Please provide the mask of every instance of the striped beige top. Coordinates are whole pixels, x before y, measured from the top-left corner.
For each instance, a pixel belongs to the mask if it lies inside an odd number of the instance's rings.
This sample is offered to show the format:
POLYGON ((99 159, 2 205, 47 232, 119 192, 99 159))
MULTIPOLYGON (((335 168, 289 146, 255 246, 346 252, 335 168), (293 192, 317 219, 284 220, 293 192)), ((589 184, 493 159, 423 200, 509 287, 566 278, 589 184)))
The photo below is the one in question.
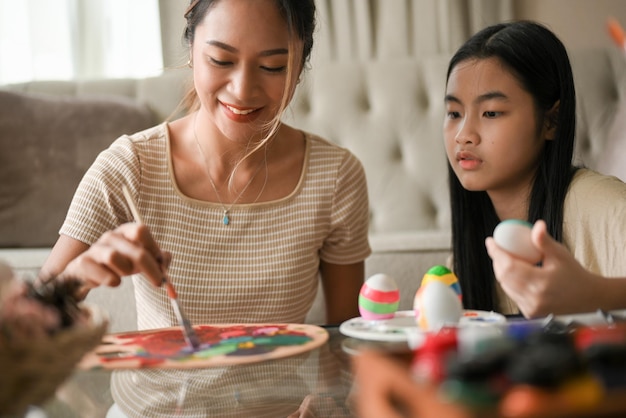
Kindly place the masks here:
MULTIPOLYGON (((105 232, 133 219, 120 188, 125 182, 134 196, 143 219, 162 248, 172 252, 170 275, 190 319, 194 323, 303 322, 317 292, 319 260, 337 264, 350 264, 364 260, 371 252, 368 241, 368 199, 365 175, 360 161, 349 151, 311 134, 305 134, 306 149, 304 166, 297 186, 290 195, 275 201, 234 205, 229 212, 231 223, 225 226, 222 221, 223 211, 221 204, 196 200, 186 196, 179 190, 173 177, 167 123, 129 136, 122 136, 100 154, 79 185, 60 233, 89 244, 93 243, 105 232)), ((178 325, 164 289, 154 287, 139 275, 134 275, 139 330, 178 325)))
MULTIPOLYGON (((276 360, 226 367, 211 367, 203 369, 161 369, 117 370, 112 374, 111 394, 121 413, 106 415, 110 418, 169 418, 174 416, 189 418, 227 417, 248 418, 272 418, 293 416, 307 395, 323 390, 334 397, 346 399, 352 380, 348 366, 337 361, 335 354, 331 353, 326 345, 309 352, 276 360), (331 376, 337 380, 324 381, 324 376, 331 376)), ((339 409, 333 400, 319 398, 311 407, 318 417, 349 416, 345 414, 338 415, 339 409)))

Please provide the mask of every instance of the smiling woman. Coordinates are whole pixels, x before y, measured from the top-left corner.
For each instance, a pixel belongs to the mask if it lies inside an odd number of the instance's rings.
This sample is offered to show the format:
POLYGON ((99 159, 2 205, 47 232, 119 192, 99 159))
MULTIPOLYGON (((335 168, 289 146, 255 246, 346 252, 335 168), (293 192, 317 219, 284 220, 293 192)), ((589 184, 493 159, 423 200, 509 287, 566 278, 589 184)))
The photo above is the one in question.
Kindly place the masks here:
POLYGON ((0 56, 12 58, 0 60, 0 84, 4 84, 35 80, 63 80, 95 78, 143 77, 161 74, 163 65, 158 0, 137 0, 130 2, 123 0, 112 0, 95 2, 84 0, 35 0, 20 2, 9 0, 0 0, 0 56))
MULTIPOLYGON (((189 91, 189 111, 182 117, 133 134, 121 136, 97 157, 78 186, 59 237, 42 270, 44 276, 56 271, 81 277, 85 295, 92 287, 120 285, 123 277, 132 275, 138 330, 178 326, 178 322, 161 286, 165 268, 192 324, 245 323, 303 323, 313 304, 319 284, 323 287, 327 323, 334 324, 358 316, 358 293, 364 278, 364 261, 371 252, 368 239, 369 206, 365 175, 361 162, 347 149, 282 122, 282 116, 294 94, 312 49, 315 24, 314 0, 203 0, 192 3, 184 16, 187 53, 193 83, 189 91), (121 191, 126 184, 142 216, 142 224, 135 224, 121 191)), ((146 376, 140 380, 119 374, 111 389, 115 402, 127 416, 155 416, 152 408, 160 408, 148 394, 160 376, 146 376)), ((219 388, 233 387, 239 378, 232 370, 215 370, 199 383, 199 401, 219 388)))

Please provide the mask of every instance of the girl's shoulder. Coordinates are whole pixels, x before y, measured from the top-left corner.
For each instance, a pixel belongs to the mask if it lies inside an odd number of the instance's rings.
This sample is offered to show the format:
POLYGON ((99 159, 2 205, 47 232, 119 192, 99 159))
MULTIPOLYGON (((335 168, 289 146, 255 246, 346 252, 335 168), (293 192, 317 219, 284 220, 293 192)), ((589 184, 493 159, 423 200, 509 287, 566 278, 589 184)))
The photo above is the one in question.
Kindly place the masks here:
POLYGON ((586 168, 579 168, 576 172, 570 184, 568 194, 578 197, 591 200, 600 199, 605 200, 622 199, 626 198, 626 183, 614 176, 608 175, 586 168))
POLYGON ((579 168, 573 176, 570 187, 594 187, 603 186, 619 188, 626 188, 626 184, 620 179, 612 175, 606 175, 594 170, 587 168, 579 168))

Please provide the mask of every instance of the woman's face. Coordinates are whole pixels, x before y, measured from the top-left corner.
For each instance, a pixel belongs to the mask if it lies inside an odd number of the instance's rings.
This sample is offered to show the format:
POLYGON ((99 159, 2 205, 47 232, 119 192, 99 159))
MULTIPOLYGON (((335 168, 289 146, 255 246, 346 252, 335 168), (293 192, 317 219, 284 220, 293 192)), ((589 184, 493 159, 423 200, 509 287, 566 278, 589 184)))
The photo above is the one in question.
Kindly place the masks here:
MULTIPOLYGON (((277 114, 282 100, 287 80, 289 37, 287 25, 279 13, 274 0, 219 0, 210 8, 202 23, 197 26, 192 49, 194 84, 202 106, 201 111, 203 120, 209 119, 220 134, 233 141, 247 143, 251 138, 263 136, 262 130, 277 114)), ((297 52, 301 54, 303 42, 298 42, 297 52)))
POLYGON ((535 104, 532 96, 522 86, 515 76, 495 58, 473 59, 461 62, 451 71, 446 90, 446 117, 444 123, 444 139, 448 159, 457 177, 464 188, 471 191, 487 191, 492 198, 497 193, 528 193, 530 188, 547 135, 545 129, 538 131, 535 104))

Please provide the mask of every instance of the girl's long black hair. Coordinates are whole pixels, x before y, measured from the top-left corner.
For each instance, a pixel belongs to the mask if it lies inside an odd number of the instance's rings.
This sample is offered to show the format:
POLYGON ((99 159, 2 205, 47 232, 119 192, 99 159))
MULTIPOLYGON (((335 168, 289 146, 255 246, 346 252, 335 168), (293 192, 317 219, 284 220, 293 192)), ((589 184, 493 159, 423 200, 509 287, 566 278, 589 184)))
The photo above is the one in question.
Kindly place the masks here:
MULTIPOLYGON (((575 170, 572 164, 574 145, 576 112, 575 107, 576 101, 572 70, 566 49, 562 43, 550 30, 538 23, 527 21, 518 21, 498 24, 485 28, 474 35, 455 53, 448 67, 447 80, 455 66, 466 60, 496 58, 519 80, 525 89, 533 96, 536 109, 536 122, 540 131, 547 113, 558 101, 559 109, 555 119, 556 129, 554 140, 546 141, 540 158, 531 192, 527 220, 531 222, 541 219, 546 221, 549 233, 558 241, 562 241, 564 199, 575 170)), ((448 163, 452 224, 453 269, 459 280, 463 293, 463 301, 465 309, 498 310, 496 287, 492 263, 484 245, 485 237, 491 236, 496 225, 500 222, 490 199, 485 191, 468 191, 463 187, 448 163)))

